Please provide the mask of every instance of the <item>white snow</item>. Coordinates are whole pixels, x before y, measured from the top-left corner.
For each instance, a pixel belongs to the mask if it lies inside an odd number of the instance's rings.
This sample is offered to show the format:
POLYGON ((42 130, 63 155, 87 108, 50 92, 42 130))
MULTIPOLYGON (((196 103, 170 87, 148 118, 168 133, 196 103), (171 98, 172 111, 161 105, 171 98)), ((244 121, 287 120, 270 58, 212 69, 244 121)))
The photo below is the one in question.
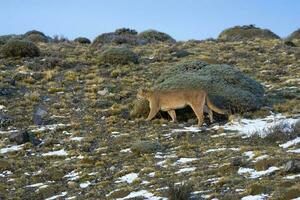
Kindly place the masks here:
POLYGON ((176 151, 172 151, 170 152, 165 154, 161 152, 157 152, 154 157, 155 158, 160 159, 173 158, 177 158, 176 151))
POLYGON ((291 150, 286 151, 288 152, 295 153, 300 153, 300 149, 295 149, 291 150))
POLYGON ((235 151, 239 151, 241 149, 239 148, 225 148, 221 147, 223 148, 210 149, 204 152, 206 153, 215 152, 229 150, 235 151))
POLYGON ((266 194, 262 194, 258 195, 251 195, 243 197, 241 200, 263 200, 267 199, 268 195, 266 194))
POLYGON ((192 127, 185 127, 182 129, 174 129, 173 128, 172 133, 179 132, 199 132, 203 130, 199 129, 199 127, 195 127, 191 126, 192 127))
POLYGON ((174 161, 173 166, 177 165, 186 164, 186 163, 194 161, 199 160, 199 158, 182 158, 178 159, 175 163, 174 161))
POLYGON ((4 105, 0 105, 0 110, 4 110, 5 108, 5 106, 4 105))
POLYGON ((271 173, 276 171, 280 169, 279 168, 274 166, 273 167, 269 167, 267 170, 259 171, 254 170, 256 169, 248 168, 242 168, 244 167, 239 168, 238 173, 240 175, 249 174, 249 178, 256 179, 254 178, 259 178, 259 177, 271 174, 271 173))
POLYGON ((79 176, 79 172, 71 171, 71 172, 67 174, 62 178, 67 178, 67 180, 76 180, 80 178, 79 176))
POLYGON ((122 153, 131 153, 132 152, 130 148, 126 148, 128 149, 123 149, 119 151, 122 153))
POLYGON ((55 151, 44 153, 43 152, 42 156, 66 156, 69 154, 63 149, 55 151))
POLYGON ((125 175, 119 178, 116 182, 117 183, 126 182, 130 184, 137 178, 138 178, 138 175, 140 174, 136 173, 132 173, 125 175))
POLYGON ((181 169, 174 174, 177 174, 182 173, 191 172, 196 170, 196 167, 189 167, 181 169))
POLYGON ((155 172, 152 172, 147 175, 150 177, 154 177, 155 176, 155 172))
POLYGON ((5 172, 4 170, 1 174, 0 172, 0 177, 5 177, 12 174, 12 172, 7 170, 5 172))
POLYGON ((45 199, 46 200, 52 200, 60 198, 58 197, 62 197, 68 194, 66 193, 68 192, 62 192, 61 194, 50 197, 45 199))
POLYGON ((262 160, 263 160, 269 157, 269 155, 263 155, 256 157, 253 161, 254 163, 259 161, 262 160))
POLYGON ((80 185, 80 189, 81 187, 83 189, 89 187, 87 186, 91 185, 91 182, 89 181, 87 181, 83 183, 80 183, 79 187, 80 185))
POLYGON ((159 197, 158 197, 151 193, 146 190, 139 190, 141 191, 132 192, 128 195, 122 198, 118 198, 115 200, 124 200, 133 198, 138 197, 144 197, 145 199, 154 200, 167 200, 167 198, 159 197))
POLYGON ((244 155, 248 157, 248 160, 252 160, 255 155, 253 151, 246 151, 248 152, 244 152, 244 155))
POLYGON ((38 183, 34 184, 25 186, 27 188, 36 187, 40 187, 46 185, 43 183, 38 183))
POLYGON ((287 148, 295 145, 299 143, 300 143, 300 137, 298 137, 294 139, 283 144, 279 145, 279 146, 283 148, 287 148))
POLYGON ((300 174, 295 174, 297 175, 293 175, 285 176, 284 179, 288 179, 289 180, 294 179, 300 177, 300 174))
POLYGON ((0 129, 0 134, 9 134, 18 132, 18 130, 14 130, 2 131, 0 129))
POLYGON ((22 149, 24 145, 23 144, 21 145, 15 145, 8 147, 2 148, 0 149, 0 153, 3 154, 10 152, 17 151, 22 149))
MULTIPOLYGON (((63 124, 59 123, 61 124, 54 124, 41 126, 30 131, 33 132, 40 132, 48 130, 54 130, 58 128, 67 127, 72 125, 70 124, 63 124)), ((34 127, 36 127, 35 125, 34 127)))
POLYGON ((75 141, 82 141, 80 140, 84 139, 84 137, 74 137, 70 138, 70 140, 75 141))
MULTIPOLYGON (((294 124, 297 120, 292 118, 287 118, 281 114, 275 114, 277 115, 272 115, 265 117, 267 118, 249 119, 241 119, 228 123, 223 126, 219 126, 226 130, 237 131, 242 134, 249 136, 255 132, 262 133, 261 137, 265 136, 263 134, 265 130, 277 124, 282 122, 286 123, 290 125, 294 124)), ((288 131, 290 130, 285 130, 288 131)))

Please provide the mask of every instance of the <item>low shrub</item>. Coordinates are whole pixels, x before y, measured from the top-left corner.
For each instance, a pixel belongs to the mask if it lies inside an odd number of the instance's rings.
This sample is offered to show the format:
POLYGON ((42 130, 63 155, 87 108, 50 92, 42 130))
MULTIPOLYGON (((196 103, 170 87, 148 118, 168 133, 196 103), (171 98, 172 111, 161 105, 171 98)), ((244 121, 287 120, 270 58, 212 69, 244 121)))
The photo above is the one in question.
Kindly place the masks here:
POLYGON ((101 54, 101 61, 102 63, 111 64, 116 64, 123 65, 132 63, 137 64, 139 60, 138 55, 134 53, 134 52, 127 48, 110 48, 106 50, 101 54))
POLYGON ((82 44, 89 44, 92 42, 87 38, 83 37, 79 37, 75 39, 74 38, 74 42, 76 42, 82 44))
POLYGON ((192 185, 187 183, 176 185, 174 183, 170 183, 169 185, 168 194, 168 199, 171 200, 185 200, 189 199, 193 190, 193 189, 192 185))
POLYGON ((2 54, 6 57, 36 57, 40 55, 40 51, 38 47, 32 42, 27 40, 23 40, 11 39, 2 47, 2 54))
POLYGON ((173 42, 171 43, 175 42, 175 39, 174 39, 169 35, 165 33, 154 30, 146 30, 148 31, 144 31, 138 34, 138 37, 141 39, 145 40, 149 42, 173 42))

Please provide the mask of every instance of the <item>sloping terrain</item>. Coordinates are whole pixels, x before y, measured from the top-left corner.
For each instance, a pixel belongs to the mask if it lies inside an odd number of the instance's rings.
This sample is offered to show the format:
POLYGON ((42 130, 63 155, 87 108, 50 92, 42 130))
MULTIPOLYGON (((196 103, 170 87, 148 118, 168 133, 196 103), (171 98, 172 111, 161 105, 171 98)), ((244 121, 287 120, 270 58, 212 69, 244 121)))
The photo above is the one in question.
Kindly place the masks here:
MULTIPOLYGON (((0 58, 0 108, 1 112, 0 151, 0 199, 44 199, 48 198, 79 199, 157 199, 170 197, 170 186, 180 186, 183 182, 193 185, 191 199, 240 199, 245 196, 250 197, 277 199, 290 199, 300 197, 300 177, 299 170, 287 170, 285 166, 288 161, 300 159, 299 148, 299 129, 295 128, 294 133, 290 138, 270 139, 266 140, 260 137, 245 137, 244 129, 238 127, 252 123, 259 128, 265 127, 264 121, 274 122, 275 113, 282 113, 280 119, 288 118, 294 124, 299 117, 300 111, 300 47, 288 47, 280 40, 258 40, 238 42, 198 41, 178 42, 174 44, 161 43, 130 47, 139 57, 139 64, 117 65, 109 65, 102 62, 100 54, 110 46, 96 47, 75 43, 56 43, 38 44, 42 55, 34 58, 0 58), (141 87, 151 87, 157 78, 165 69, 181 62, 199 60, 214 64, 231 64, 265 86, 266 100, 264 109, 249 113, 243 113, 241 119, 234 119, 230 122, 223 121, 197 129, 191 126, 196 124, 196 117, 187 121, 181 120, 175 124, 159 115, 151 122, 130 117, 137 90, 141 87), (26 130, 42 141, 36 147, 32 141, 19 145, 9 139, 12 134, 26 130), (133 151, 132 146, 142 140, 149 141, 155 144, 149 151, 141 149, 133 151)), ((261 128, 256 132, 263 133, 261 128)))

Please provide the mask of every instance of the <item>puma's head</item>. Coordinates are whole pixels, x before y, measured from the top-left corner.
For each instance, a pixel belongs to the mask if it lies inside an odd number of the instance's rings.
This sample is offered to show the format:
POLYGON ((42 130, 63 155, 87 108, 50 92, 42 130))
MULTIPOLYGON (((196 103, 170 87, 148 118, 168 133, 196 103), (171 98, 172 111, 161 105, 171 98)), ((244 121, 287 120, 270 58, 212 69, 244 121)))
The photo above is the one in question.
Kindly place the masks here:
POLYGON ((151 92, 150 90, 144 89, 140 89, 137 94, 137 99, 147 99, 149 96, 151 92))

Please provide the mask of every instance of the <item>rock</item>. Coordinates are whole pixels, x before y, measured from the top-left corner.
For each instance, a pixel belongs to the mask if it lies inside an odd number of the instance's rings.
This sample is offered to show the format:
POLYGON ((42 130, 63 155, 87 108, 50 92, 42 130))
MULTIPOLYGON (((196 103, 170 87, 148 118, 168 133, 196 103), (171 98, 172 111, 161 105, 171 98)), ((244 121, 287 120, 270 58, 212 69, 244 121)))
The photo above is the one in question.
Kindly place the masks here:
POLYGON ((299 121, 298 119, 294 125, 294 129, 296 133, 297 132, 300 133, 300 118, 299 121))
POLYGON ((244 164, 244 161, 242 157, 236 157, 231 160, 231 165, 234 166, 238 166, 236 167, 241 166, 244 164))
POLYGON ((246 75, 233 66, 222 64, 210 64, 200 61, 188 61, 168 69, 159 76, 154 86, 154 90, 163 91, 177 89, 202 89, 207 92, 211 101, 218 107, 236 112, 250 111, 256 110, 263 106, 263 102, 264 90, 262 85, 246 75))
POLYGON ((284 166, 284 171, 290 173, 299 173, 300 171, 300 159, 295 159, 288 161, 284 166))
POLYGON ((297 45, 291 41, 286 41, 283 43, 287 46, 292 47, 297 47, 297 45))
POLYGON ((131 150, 131 151, 138 154, 153 153, 160 149, 161 149, 161 147, 159 143, 157 142, 152 141, 148 141, 144 140, 146 141, 138 141, 133 144, 132 143, 131 150))
POLYGON ((0 128, 2 128, 10 126, 13 122, 14 121, 12 117, 9 116, 2 113, 0 113, 0 128))
POLYGON ((102 96, 106 96, 104 95, 108 94, 108 90, 109 89, 105 88, 104 89, 97 92, 97 94, 98 94, 102 96))
POLYGON ((45 125, 49 124, 54 123, 53 119, 50 119, 50 117, 46 108, 42 106, 38 106, 35 110, 34 114, 33 115, 33 121, 35 125, 45 125))
POLYGON ((23 144, 29 142, 30 142, 35 146, 39 145, 41 142, 41 140, 37 139, 34 134, 27 131, 20 131, 22 132, 13 133, 10 135, 9 140, 12 142, 16 142, 18 145, 23 144))

